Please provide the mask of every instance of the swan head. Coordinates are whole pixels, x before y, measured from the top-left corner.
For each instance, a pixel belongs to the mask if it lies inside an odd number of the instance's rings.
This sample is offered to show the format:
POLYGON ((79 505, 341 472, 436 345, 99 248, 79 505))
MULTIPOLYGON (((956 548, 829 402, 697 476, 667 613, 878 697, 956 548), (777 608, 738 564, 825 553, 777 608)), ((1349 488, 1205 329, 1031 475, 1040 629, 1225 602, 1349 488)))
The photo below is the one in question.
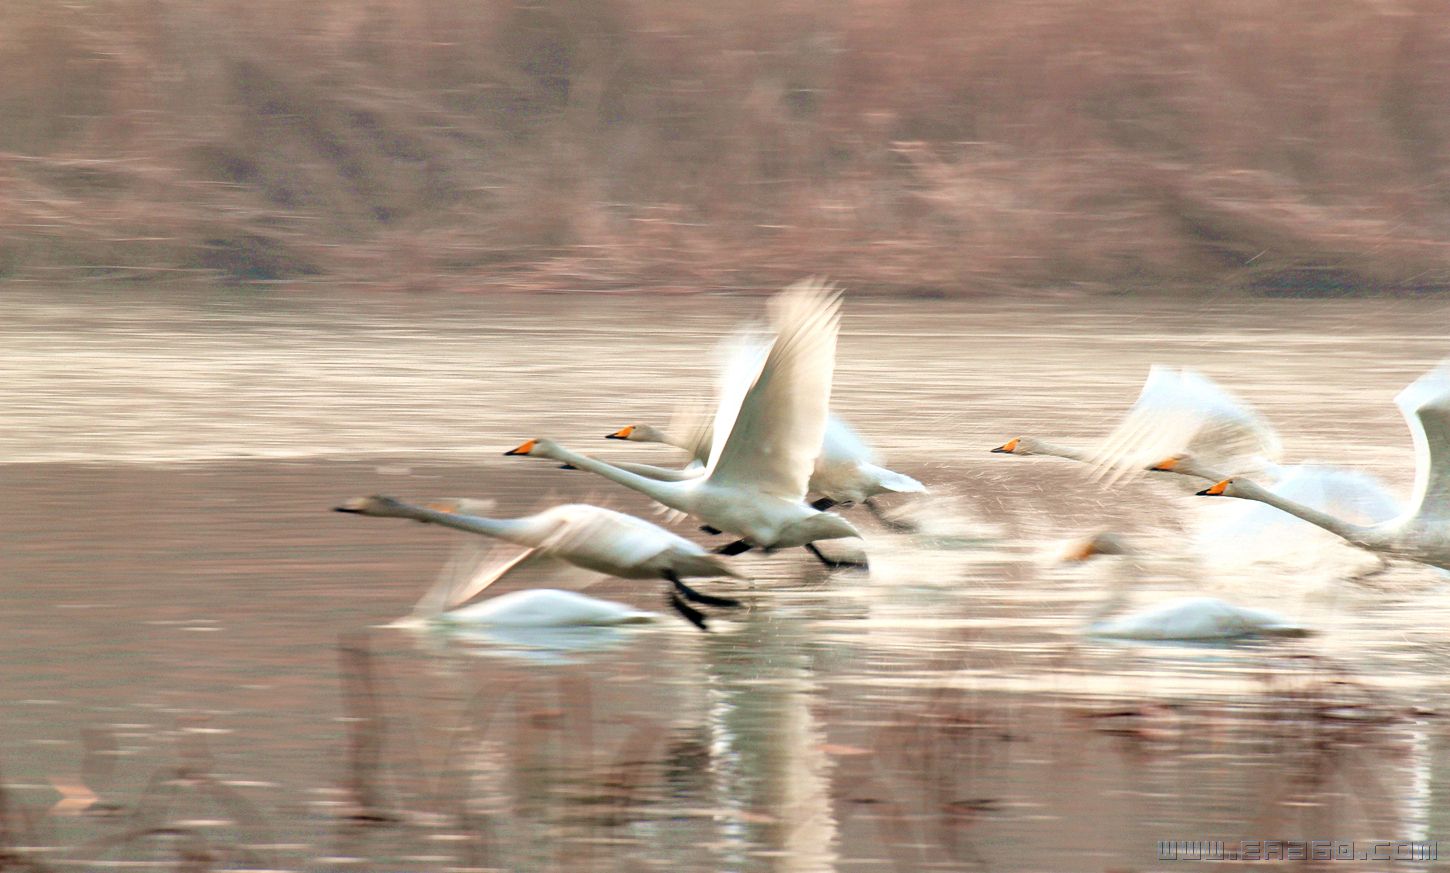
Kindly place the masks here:
POLYGON ((346 501, 338 506, 334 507, 333 511, 371 516, 384 517, 398 517, 403 515, 403 504, 393 498, 382 495, 354 498, 346 501))
POLYGON ((1196 457, 1188 453, 1179 453, 1163 459, 1154 464, 1150 465, 1147 469, 1154 472, 1170 472, 1190 476, 1213 479, 1218 477, 1201 464, 1196 457))
POLYGON ((1197 496, 1242 496, 1239 492, 1241 490, 1234 479, 1225 479, 1203 490, 1196 492, 1197 496))
POLYGON ((515 448, 503 453, 507 456, 524 455, 549 458, 554 458, 558 444, 548 438, 535 438, 526 441, 515 448))
POLYGON ((1111 532, 1100 532, 1086 539, 1071 545, 1060 560, 1071 563, 1082 562, 1100 555, 1129 555, 1134 552, 1121 538, 1111 532))
POLYGON ((1000 453, 1022 455, 1028 455, 1041 453, 1041 445, 1038 440, 1031 437, 1019 436, 1011 439, 999 446, 990 450, 993 453, 1000 453))
POLYGON ((630 424, 610 434, 606 435, 605 439, 612 439, 654 443, 660 443, 667 442, 664 434, 653 426, 646 424, 630 424))

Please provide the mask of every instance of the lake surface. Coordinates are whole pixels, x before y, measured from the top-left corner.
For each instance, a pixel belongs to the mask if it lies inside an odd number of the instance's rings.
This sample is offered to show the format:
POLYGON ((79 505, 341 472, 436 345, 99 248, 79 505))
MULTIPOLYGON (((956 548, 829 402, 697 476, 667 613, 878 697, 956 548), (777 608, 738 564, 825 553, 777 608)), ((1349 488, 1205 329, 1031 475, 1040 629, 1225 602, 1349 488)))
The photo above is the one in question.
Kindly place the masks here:
MULTIPOLYGON (((1283 535, 1287 553, 1263 562, 1197 533, 1227 502, 1191 497, 1192 483, 1159 476, 1108 488, 1072 462, 988 453, 1021 433, 1090 444, 1130 405, 1151 362, 1195 366, 1252 402, 1281 429, 1289 457, 1363 468, 1404 496, 1413 478, 1412 447, 1392 397, 1450 351, 1450 306, 1443 300, 1145 302, 1129 298, 1049 302, 847 299, 833 404, 898 468, 934 489, 926 499, 885 501, 919 533, 894 534, 855 508, 873 570, 827 572, 800 550, 733 558, 752 581, 699 584, 746 601, 703 634, 668 613, 661 586, 607 580, 588 591, 662 613, 660 623, 544 642, 394 628, 468 538, 453 531, 327 511, 355 495, 492 497, 504 516, 583 499, 658 519, 645 501, 600 479, 501 452, 538 435, 611 458, 672 463, 672 450, 600 439, 627 422, 666 422, 676 404, 710 387, 715 340, 762 311, 762 299, 741 297, 190 294, 155 296, 18 288, 0 300, 1 635, 0 840, 44 869, 468 871, 472 870, 1214 870, 1223 863, 1165 859, 1162 841, 1211 841, 1228 853, 1269 839, 1362 841, 1349 852, 1383 851, 1367 841, 1436 840, 1450 857, 1450 593, 1441 573, 1409 565, 1357 582, 1365 556, 1314 536, 1283 535), (1110 643, 1081 633, 1108 580, 1136 572, 1138 603, 1201 592, 1279 611, 1319 631, 1307 639, 1222 647, 1110 643), (1119 531, 1143 554, 1135 571, 1117 559, 1068 566, 1054 559, 1067 541, 1101 530, 1119 531)), ((1333 871, 1430 869, 1430 862, 1335 861, 1333 871)), ((542 569, 509 584, 563 583, 542 569)))

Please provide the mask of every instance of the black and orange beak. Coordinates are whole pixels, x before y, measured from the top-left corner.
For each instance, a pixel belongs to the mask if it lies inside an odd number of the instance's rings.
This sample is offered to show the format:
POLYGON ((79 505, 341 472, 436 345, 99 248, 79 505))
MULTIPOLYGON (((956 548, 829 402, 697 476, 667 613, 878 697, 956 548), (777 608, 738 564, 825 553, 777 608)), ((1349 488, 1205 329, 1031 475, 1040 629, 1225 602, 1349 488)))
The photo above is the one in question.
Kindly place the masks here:
POLYGON ((1148 471, 1168 472, 1172 472, 1181 460, 1179 456, 1174 456, 1163 460, 1149 467, 1148 471))
POLYGON ((1223 496, 1227 488, 1230 484, 1232 480, 1222 480, 1214 485, 1201 491, 1197 492, 1197 496, 1223 496))
POLYGON ((1014 453, 1020 441, 1020 438, 1014 438, 998 447, 989 450, 993 453, 1014 453))
POLYGON ((628 440, 634 429, 634 425, 626 426, 613 433, 606 435, 605 439, 611 439, 628 440))
POLYGON ((520 455, 528 455, 533 449, 538 441, 534 439, 531 439, 517 447, 504 453, 505 456, 520 455))

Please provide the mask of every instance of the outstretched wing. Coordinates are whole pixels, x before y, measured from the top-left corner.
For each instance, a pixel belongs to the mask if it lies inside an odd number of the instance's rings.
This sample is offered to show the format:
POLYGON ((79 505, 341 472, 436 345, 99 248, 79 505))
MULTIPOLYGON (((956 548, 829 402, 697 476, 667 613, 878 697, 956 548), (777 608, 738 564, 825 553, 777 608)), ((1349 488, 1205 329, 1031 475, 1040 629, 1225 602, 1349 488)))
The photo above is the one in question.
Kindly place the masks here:
POLYGON ((822 444, 828 412, 839 322, 841 294, 832 286, 813 279, 794 284, 772 299, 770 309, 774 338, 762 356, 758 348, 748 345, 737 352, 723 381, 708 475, 721 483, 743 484, 786 500, 802 500, 822 444))
POLYGON ((1247 472, 1279 457, 1283 448, 1276 432, 1258 411, 1197 371, 1153 365, 1135 404, 1089 460, 1098 468, 1098 475, 1114 482, 1176 454, 1191 453, 1201 465, 1231 473, 1247 472))
POLYGON ((687 541, 645 520, 612 510, 587 504, 567 504, 547 511, 547 515, 559 521, 557 527, 539 546, 540 552, 566 560, 601 561, 623 568, 644 564, 666 549, 679 544, 690 545, 687 541))
POLYGON ((431 619, 450 611, 476 602, 490 586, 521 568, 544 558, 539 550, 474 540, 465 540, 457 547, 431 587, 415 605, 412 614, 415 619, 431 619))
POLYGON ((1450 361, 1446 361, 1405 388, 1396 398, 1396 403, 1411 429, 1416 455, 1416 476, 1414 488, 1407 507, 1411 514, 1434 518, 1450 518, 1450 361))
POLYGON ((824 434, 821 454, 828 462, 878 464, 879 460, 871 446, 848 424, 837 415, 829 414, 824 434))

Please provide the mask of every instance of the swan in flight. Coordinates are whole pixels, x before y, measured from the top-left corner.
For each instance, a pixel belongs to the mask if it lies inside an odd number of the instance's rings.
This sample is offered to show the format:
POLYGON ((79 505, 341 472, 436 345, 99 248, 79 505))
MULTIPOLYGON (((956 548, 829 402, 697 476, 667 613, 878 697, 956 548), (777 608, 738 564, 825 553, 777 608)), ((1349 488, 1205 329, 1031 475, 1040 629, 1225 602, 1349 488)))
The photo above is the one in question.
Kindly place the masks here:
POLYGON ((1251 637, 1303 637, 1312 632, 1274 612, 1236 606, 1216 598, 1196 597, 1175 599, 1125 615, 1120 615, 1129 604, 1131 587, 1141 575, 1133 550, 1113 534, 1102 533, 1089 539, 1068 553, 1063 560, 1074 562, 1085 561, 1095 556, 1122 556, 1108 596, 1092 614, 1086 632, 1092 636, 1122 639, 1163 641, 1201 641, 1239 639, 1251 637))
POLYGON ((1265 503, 1337 535, 1352 544, 1388 558, 1400 558, 1450 570, 1450 361, 1446 361, 1402 390, 1395 400, 1410 429, 1415 450, 1416 468, 1415 486, 1405 511, 1393 518, 1374 524, 1358 524, 1303 503, 1293 501, 1246 478, 1229 477, 1197 493, 1201 495, 1237 497, 1265 503))
MULTIPOLYGON (((808 484, 808 492, 823 495, 812 506, 824 510, 839 505, 862 504, 882 523, 896 530, 912 530, 909 526, 888 518, 873 499, 877 495, 893 493, 926 493, 926 487, 913 477, 882 467, 874 451, 855 430, 832 412, 828 417, 820 455, 816 459, 808 484)), ((692 453, 693 462, 682 470, 633 465, 645 475, 662 474, 656 478, 688 477, 702 473, 709 457, 711 442, 708 432, 702 440, 693 435, 699 431, 663 431, 648 424, 631 424, 610 434, 605 438, 641 442, 670 444, 692 453)))
POLYGON ((1091 464, 1116 479, 1129 472, 1145 470, 1157 462, 1162 470, 1209 479, 1222 478, 1203 474, 1200 469, 1257 470, 1280 456, 1282 449, 1278 434, 1257 411, 1196 371, 1153 364, 1136 401, 1113 432, 1094 448, 1070 446, 1029 436, 1019 436, 990 451, 995 453, 1054 456, 1091 464), (1192 454, 1193 464, 1161 465, 1162 460, 1181 454, 1192 454))
MULTIPOLYGON (((1273 493, 1357 523, 1371 524, 1389 519, 1401 512, 1398 502, 1379 479, 1361 472, 1320 464, 1279 464, 1283 444, 1273 426, 1255 409, 1197 371, 1153 365, 1136 402, 1113 432, 1094 449, 1073 447, 1025 436, 1016 438, 991 451, 998 453, 1051 455, 1089 463, 1111 482, 1144 470, 1172 473, 1214 482, 1237 475, 1256 475, 1271 483, 1273 493)), ((1234 555, 1248 561, 1283 552, 1291 537, 1298 546, 1317 545, 1317 536, 1310 527, 1283 515, 1248 509, 1226 514, 1202 527, 1198 537, 1200 548, 1217 549, 1224 543, 1254 540, 1260 548, 1238 548, 1234 555)))
POLYGON ((773 298, 769 306, 774 336, 767 341, 739 345, 727 369, 714 418, 711 452, 702 474, 675 481, 656 479, 571 451, 546 438, 531 439, 504 454, 546 457, 594 473, 642 493, 669 508, 695 517, 714 529, 741 537, 718 551, 729 556, 754 548, 774 549, 802 545, 827 566, 853 566, 851 562, 830 560, 814 545, 814 541, 861 536, 848 520, 805 503, 809 479, 824 438, 839 324, 840 294, 834 287, 812 279, 794 284, 773 298))
POLYGON ((685 601, 714 606, 730 607, 742 605, 737 600, 703 594, 681 581, 689 577, 739 577, 726 563, 694 543, 642 519, 605 508, 584 504, 560 505, 529 516, 511 519, 499 519, 454 512, 446 501, 434 507, 409 504, 384 495, 352 499, 336 507, 336 511, 379 517, 395 517, 435 524, 508 541, 528 549, 494 576, 476 576, 474 584, 449 596, 456 607, 472 602, 487 585, 522 562, 551 557, 588 570, 628 579, 665 579, 674 587, 668 594, 671 607, 699 628, 706 629, 705 615, 685 601))

